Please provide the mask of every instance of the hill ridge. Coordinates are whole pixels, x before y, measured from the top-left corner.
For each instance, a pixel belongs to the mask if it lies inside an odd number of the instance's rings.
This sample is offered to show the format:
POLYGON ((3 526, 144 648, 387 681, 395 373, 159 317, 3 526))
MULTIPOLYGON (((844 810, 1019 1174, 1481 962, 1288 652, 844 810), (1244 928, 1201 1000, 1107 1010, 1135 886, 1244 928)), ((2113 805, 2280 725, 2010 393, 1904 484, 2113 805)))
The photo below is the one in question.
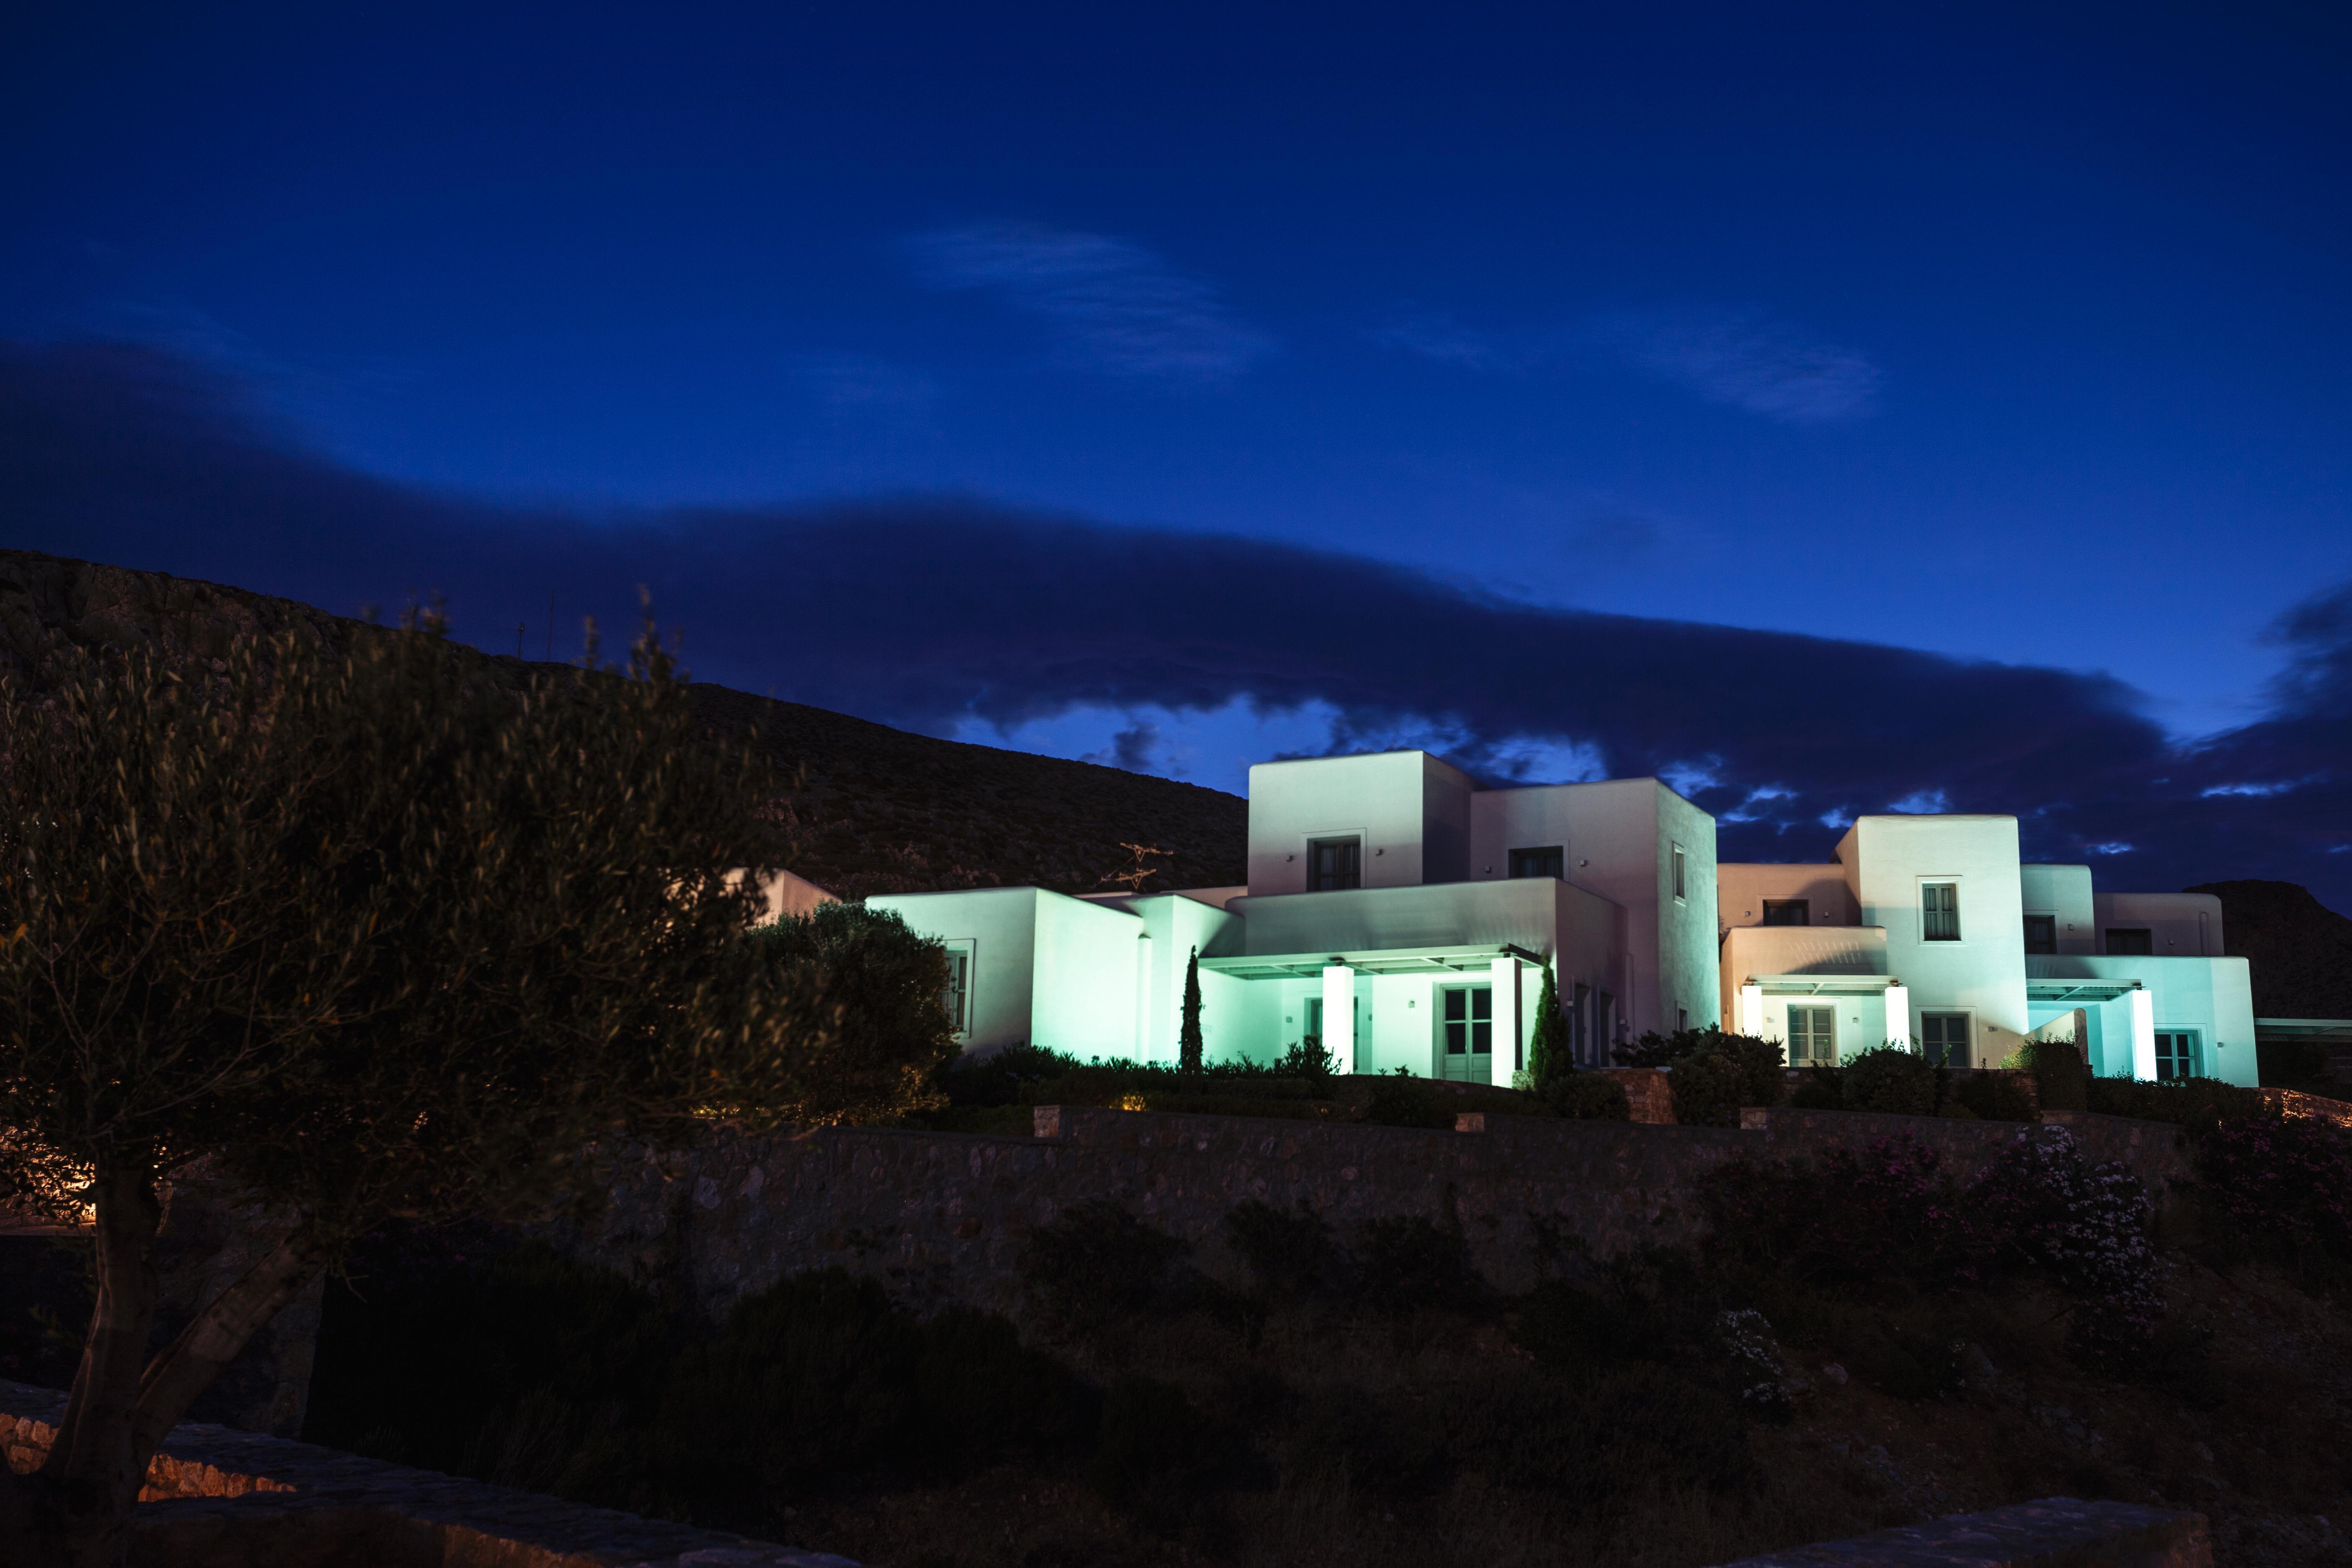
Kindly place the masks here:
MULTIPOLYGON (((1139 842, 1171 851, 1152 887, 1232 886, 1245 876, 1246 801, 1221 791, 1102 765, 917 734, 867 719, 698 681, 689 687, 697 710, 719 729, 758 728, 761 750, 787 770, 806 768, 806 784, 784 806, 795 853, 791 869, 842 896, 1029 884, 1076 894, 1104 889, 1106 877, 1133 863, 1125 845, 1139 842)), ((332 643, 362 622, 295 601, 225 584, 22 550, 0 550, 0 662, 33 668, 59 638, 80 646, 175 639, 191 657, 217 658, 235 637, 306 626, 332 643)), ((467 647, 468 655, 497 668, 544 668, 544 663, 467 647)))

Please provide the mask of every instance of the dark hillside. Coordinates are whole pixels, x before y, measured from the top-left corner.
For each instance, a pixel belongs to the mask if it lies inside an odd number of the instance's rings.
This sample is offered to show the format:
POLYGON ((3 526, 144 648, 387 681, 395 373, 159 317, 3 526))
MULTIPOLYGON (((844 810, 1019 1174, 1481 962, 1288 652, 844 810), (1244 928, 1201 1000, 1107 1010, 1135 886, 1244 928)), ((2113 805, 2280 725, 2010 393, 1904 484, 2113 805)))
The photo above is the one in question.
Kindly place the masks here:
MULTIPOLYGON (((805 768, 805 787, 789 805, 799 850, 793 870, 844 896, 979 886, 1034 884, 1071 892, 1091 891, 1133 859, 1122 844, 1139 843, 1172 852, 1154 887, 1217 886, 1243 880, 1247 805, 1241 798, 1198 786, 1089 764, 920 736, 827 710, 704 684, 694 689, 697 703, 716 727, 759 727, 763 747, 789 768, 805 768)), ((195 657, 213 657, 240 634, 268 635, 300 624, 334 641, 355 623, 298 603, 205 583, 20 551, 0 551, 0 666, 34 667, 58 639, 86 645, 142 641, 165 634, 195 657)), ((519 666, 505 655, 476 655, 492 668, 519 666)))
POLYGON ((2246 879, 2197 885, 2184 891, 2215 895, 2222 900, 2225 952, 2251 960, 2254 1013, 2261 1017, 2305 1018, 2352 1018, 2352 920, 2327 909, 2302 886, 2280 881, 2246 879))

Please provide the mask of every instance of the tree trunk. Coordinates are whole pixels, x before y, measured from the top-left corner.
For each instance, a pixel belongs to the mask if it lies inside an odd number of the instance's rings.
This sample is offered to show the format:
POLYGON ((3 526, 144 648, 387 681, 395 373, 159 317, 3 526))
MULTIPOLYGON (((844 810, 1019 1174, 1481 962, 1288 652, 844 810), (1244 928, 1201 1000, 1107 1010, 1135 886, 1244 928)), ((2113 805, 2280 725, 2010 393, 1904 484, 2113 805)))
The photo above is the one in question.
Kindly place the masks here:
POLYGON ((132 1158, 100 1163, 94 1183, 97 1296, 66 1413, 43 1465, 30 1476, 12 1479, 0 1496, 0 1542, 11 1564, 21 1561, 32 1568, 118 1568, 127 1549, 130 1517, 143 1480, 148 1456, 136 1452, 135 1420, 159 1289, 155 1255, 161 1212, 152 1160, 132 1158))
POLYGON ((96 1182, 98 1296, 68 1407, 43 1466, 27 1477, 0 1473, 0 1563, 16 1568, 120 1568, 128 1549, 133 1510, 154 1452, 205 1387, 322 1268, 327 1256, 308 1226, 299 1226, 200 1312, 167 1349, 148 1356, 159 1289, 154 1251, 162 1215, 151 1163, 100 1169, 96 1182))

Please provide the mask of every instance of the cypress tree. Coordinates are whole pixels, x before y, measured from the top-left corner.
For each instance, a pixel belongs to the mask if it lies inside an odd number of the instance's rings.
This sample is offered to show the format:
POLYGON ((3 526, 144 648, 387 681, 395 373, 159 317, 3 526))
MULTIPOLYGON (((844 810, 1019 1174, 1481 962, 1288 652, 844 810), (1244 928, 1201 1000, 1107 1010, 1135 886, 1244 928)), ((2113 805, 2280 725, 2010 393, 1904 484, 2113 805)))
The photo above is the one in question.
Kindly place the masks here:
POLYGON ((1180 1068, 1186 1071, 1199 1071, 1202 1066, 1202 1038, 1201 1022, 1202 1000, 1199 980, 1197 948, 1193 948, 1189 959, 1184 985, 1180 1038, 1180 1068))
POLYGON ((1530 1040, 1528 1058, 1528 1083, 1538 1091, 1557 1079, 1567 1077, 1573 1068, 1569 1056, 1565 1022, 1559 1009, 1555 978, 1551 965, 1545 965, 1542 975, 1542 985, 1530 1040))

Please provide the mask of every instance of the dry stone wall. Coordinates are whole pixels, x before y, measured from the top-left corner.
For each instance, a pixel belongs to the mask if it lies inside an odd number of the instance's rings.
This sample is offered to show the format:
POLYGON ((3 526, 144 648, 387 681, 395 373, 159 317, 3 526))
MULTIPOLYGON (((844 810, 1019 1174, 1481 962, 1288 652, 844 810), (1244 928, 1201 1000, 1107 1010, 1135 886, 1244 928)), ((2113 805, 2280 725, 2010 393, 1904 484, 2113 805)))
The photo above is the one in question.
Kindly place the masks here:
MULTIPOLYGON (((1573 1236, 1600 1254, 1694 1239, 1699 1229, 1698 1181, 1736 1155, 1790 1156, 1903 1132, 1930 1144, 1954 1171, 1972 1173, 2025 1130, 2018 1125, 1833 1111, 1751 1110, 1740 1130, 1468 1114, 1456 1131, 1042 1106, 1032 1138, 835 1128, 756 1138, 716 1134, 693 1150, 626 1150, 610 1173, 610 1209, 593 1230, 551 1233, 567 1250, 627 1271, 670 1276, 711 1316, 786 1275, 835 1265, 883 1279, 900 1301, 924 1309, 958 1301, 1020 1314, 1025 1305, 1024 1256, 1028 1235, 1081 1204, 1113 1202, 1194 1247, 1194 1262, 1213 1276, 1240 1283, 1241 1265, 1223 1243, 1223 1216, 1245 1199, 1316 1211, 1345 1237, 1370 1218, 1417 1215, 1460 1226, 1476 1267, 1507 1290, 1531 1285, 1546 1247, 1573 1236)), ((2091 1158, 2122 1160, 2158 1194, 2186 1169, 2170 1126, 2082 1116, 2071 1129, 2091 1158)))

